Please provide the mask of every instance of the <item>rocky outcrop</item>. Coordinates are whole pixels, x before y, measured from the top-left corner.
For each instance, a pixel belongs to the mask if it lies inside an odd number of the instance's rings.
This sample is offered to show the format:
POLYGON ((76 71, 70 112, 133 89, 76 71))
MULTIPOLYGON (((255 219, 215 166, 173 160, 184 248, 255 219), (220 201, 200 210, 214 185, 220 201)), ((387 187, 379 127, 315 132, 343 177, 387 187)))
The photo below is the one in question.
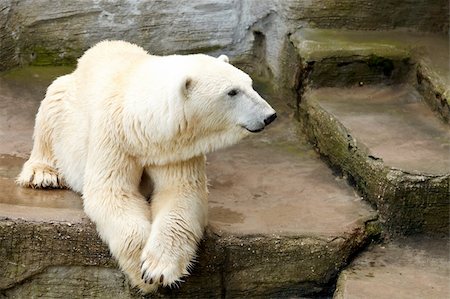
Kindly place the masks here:
POLYGON ((377 207, 382 221, 391 232, 404 234, 425 233, 447 234, 449 226, 449 185, 450 179, 448 159, 448 107, 447 95, 449 90, 448 79, 448 39, 438 35, 398 32, 376 32, 312 29, 302 29, 291 35, 292 46, 297 50, 300 60, 301 88, 298 92, 299 118, 307 135, 330 165, 346 175, 366 199, 377 207), (430 111, 430 107, 438 113, 430 111))
POLYGON ((97 42, 104 39, 122 39, 142 45, 146 49, 155 54, 188 53, 202 52, 216 55, 221 52, 226 52, 249 67, 253 67, 262 58, 265 64, 265 71, 269 70, 277 77, 281 76, 284 46, 287 36, 299 27, 336 28, 371 30, 384 30, 396 28, 410 28, 425 31, 448 32, 448 1, 442 0, 432 2, 424 0, 417 1, 413 3, 396 0, 382 1, 367 1, 363 4, 356 0, 336 1, 325 0, 317 1, 300 1, 296 0, 282 1, 236 1, 230 0, 222 1, 212 0, 190 1, 139 1, 123 0, 114 2, 89 0, 78 2, 66 0, 56 2, 48 0, 41 1, 7 0, 0 3, 0 71, 19 64, 31 63, 40 65, 73 64, 82 52, 97 42), (238 56, 253 57, 257 60, 242 59, 238 56))

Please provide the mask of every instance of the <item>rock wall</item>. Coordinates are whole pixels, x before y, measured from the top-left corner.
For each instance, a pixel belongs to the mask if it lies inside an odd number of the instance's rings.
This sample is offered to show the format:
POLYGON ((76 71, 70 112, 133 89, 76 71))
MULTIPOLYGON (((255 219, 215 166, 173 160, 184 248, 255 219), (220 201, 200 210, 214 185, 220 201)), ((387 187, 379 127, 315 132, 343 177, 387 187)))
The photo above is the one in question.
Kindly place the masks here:
POLYGON ((154 54, 189 53, 201 52, 216 55, 223 52, 227 53, 249 70, 264 75, 268 73, 279 77, 281 71, 280 65, 284 63, 281 56, 285 46, 286 38, 292 31, 301 27, 337 28, 379 30, 403 27, 425 31, 448 32, 449 23, 448 14, 449 3, 445 0, 429 1, 425 0, 409 1, 394 0, 382 1, 372 0, 368 1, 346 0, 341 1, 323 0, 318 1, 302 0, 204 0, 188 1, 168 0, 164 1, 142 0, 120 0, 116 1, 96 0, 75 1, 67 0, 56 1, 46 0, 37 1, 29 0, 3 0, 0 4, 0 70, 4 70, 18 65, 32 63, 40 65, 53 64, 72 64, 88 48, 102 39, 122 39, 137 43, 154 54))

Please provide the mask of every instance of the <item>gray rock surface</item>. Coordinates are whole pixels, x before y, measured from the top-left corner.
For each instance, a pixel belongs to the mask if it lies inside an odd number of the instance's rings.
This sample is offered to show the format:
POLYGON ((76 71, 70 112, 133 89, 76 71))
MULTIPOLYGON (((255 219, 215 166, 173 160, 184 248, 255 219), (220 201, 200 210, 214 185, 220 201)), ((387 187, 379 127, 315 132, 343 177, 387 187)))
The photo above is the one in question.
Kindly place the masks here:
POLYGON ((0 71, 16 65, 30 62, 36 64, 71 64, 85 50, 102 39, 122 39, 136 43, 155 54, 187 53, 202 52, 213 54, 226 52, 244 64, 255 66, 259 59, 263 59, 265 71, 270 70, 277 78, 281 75, 285 43, 289 34, 301 27, 326 28, 339 28, 369 30, 386 30, 396 28, 408 28, 436 32, 448 32, 448 0, 431 1, 422 0, 411 2, 397 0, 360 2, 355 0, 336 1, 326 0, 314 1, 282 0, 272 1, 268 0, 226 1, 211 0, 189 1, 136 1, 128 0, 114 1, 56 1, 5 0, 0 5, 0 71))
POLYGON ((333 299, 347 299, 368 298, 375 299, 396 298, 401 299, 420 298, 441 299, 450 297, 450 286, 449 282, 450 274, 449 238, 433 239, 421 237, 396 241, 389 243, 374 246, 362 254, 346 269, 340 275, 337 285, 337 289, 334 295, 333 299))
POLYGON ((363 84, 375 84, 379 83, 388 84, 403 83, 407 82, 415 86, 433 110, 437 111, 443 120, 448 123, 450 119, 449 97, 450 93, 450 61, 449 38, 438 34, 406 32, 402 30, 368 32, 355 30, 313 29, 300 29, 291 35, 290 39, 302 62, 300 68, 305 77, 303 85, 307 85, 311 87, 336 86, 343 86, 363 84))
POLYGON ((377 207, 383 222, 391 232, 408 234, 420 232, 447 234, 449 227, 449 188, 448 139, 448 102, 446 96, 449 87, 448 38, 429 34, 408 33, 395 31, 385 32, 342 31, 318 29, 302 29, 291 35, 291 40, 301 60, 298 96, 299 118, 310 140, 329 163, 348 176, 365 198, 377 207), (424 105, 424 98, 431 106, 424 105), (438 120, 438 113, 444 121, 438 120))
POLYGON ((420 232, 447 234, 449 227, 449 216, 450 205, 448 201, 450 179, 447 143, 449 139, 448 127, 435 116, 412 87, 394 85, 390 87, 373 86, 346 88, 324 88, 306 92, 301 107, 302 122, 310 139, 318 148, 321 154, 335 167, 347 175, 365 197, 376 206, 380 213, 382 221, 391 232, 409 234, 420 232))

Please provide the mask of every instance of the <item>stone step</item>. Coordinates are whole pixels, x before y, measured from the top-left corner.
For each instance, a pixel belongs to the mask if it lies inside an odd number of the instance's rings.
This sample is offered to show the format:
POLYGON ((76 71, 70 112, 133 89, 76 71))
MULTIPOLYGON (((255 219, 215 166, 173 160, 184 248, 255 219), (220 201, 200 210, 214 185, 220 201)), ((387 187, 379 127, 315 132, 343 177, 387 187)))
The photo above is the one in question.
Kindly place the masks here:
POLYGON ((290 40, 301 61, 298 88, 298 104, 300 119, 307 134, 325 158, 352 180, 359 190, 379 211, 390 232, 407 234, 417 232, 448 233, 449 195, 448 191, 450 166, 448 158, 449 142, 448 124, 450 117, 448 97, 450 93, 449 49, 448 36, 400 31, 370 31, 319 29, 304 28, 292 33, 290 40), (436 112, 436 117, 428 108, 436 112), (427 107, 420 102, 429 103, 427 107))
POLYGON ((370 31, 319 29, 304 28, 297 31, 291 35, 290 39, 302 61, 303 81, 311 87, 336 86, 341 86, 384 83, 395 84, 407 82, 415 86, 419 90, 433 110, 437 111, 444 121, 449 122, 450 118, 449 100, 450 92, 450 65, 449 36, 439 34, 399 31, 401 30, 381 31, 370 31))
POLYGON ((301 119, 305 130, 322 155, 334 166, 338 168, 354 182, 365 198, 377 207, 384 222, 391 231, 404 233, 429 232, 448 233, 449 225, 449 198, 450 162, 448 158, 450 135, 447 124, 438 119, 423 101, 421 95, 410 85, 373 85, 358 87, 327 87, 309 90, 304 94, 301 106, 301 119))
MULTIPOLYGON (((269 100, 277 110, 279 117, 276 123, 265 132, 252 136, 237 146, 209 155, 207 168, 210 182, 209 222, 205 238, 200 247, 198 261, 192 273, 178 289, 160 291, 161 297, 269 297, 309 296, 329 292, 336 276, 352 255, 363 248, 370 239, 380 233, 375 212, 367 206, 346 182, 333 174, 302 136, 298 134, 292 111, 278 98, 269 96, 269 100)), ((74 297, 140 297, 135 291, 129 289, 127 282, 110 257, 106 247, 97 236, 94 227, 82 211, 82 203, 79 195, 67 190, 36 190, 17 188, 13 181, 30 150, 34 115, 50 78, 54 76, 55 69, 34 67, 5 73, 0 76, 0 155, 0 288, 0 294, 9 298, 67 296, 74 297)))
POLYGON ((421 298, 439 299, 444 298, 450 298, 450 253, 449 238, 433 239, 421 237, 412 239, 400 240, 391 243, 374 246, 355 260, 340 274, 337 284, 337 289, 334 295, 333 299, 347 299, 368 298, 375 299, 396 298, 400 299, 421 298))

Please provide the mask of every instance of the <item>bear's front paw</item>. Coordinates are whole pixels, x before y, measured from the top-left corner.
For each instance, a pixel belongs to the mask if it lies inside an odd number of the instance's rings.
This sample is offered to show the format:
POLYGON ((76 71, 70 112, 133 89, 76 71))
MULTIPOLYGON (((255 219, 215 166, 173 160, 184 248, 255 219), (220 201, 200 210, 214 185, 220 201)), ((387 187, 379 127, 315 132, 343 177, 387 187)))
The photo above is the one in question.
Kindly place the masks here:
POLYGON ((37 162, 32 163, 27 161, 16 181, 17 184, 21 186, 35 188, 64 188, 65 186, 64 182, 60 175, 56 169, 46 164, 37 162))
POLYGON ((178 247, 178 253, 176 248, 165 248, 165 246, 157 243, 152 244, 147 244, 142 253, 141 260, 141 265, 142 279, 149 284, 158 284, 164 286, 171 286, 181 281, 181 277, 189 274, 188 270, 191 264, 191 257, 185 252, 180 252, 178 247))

